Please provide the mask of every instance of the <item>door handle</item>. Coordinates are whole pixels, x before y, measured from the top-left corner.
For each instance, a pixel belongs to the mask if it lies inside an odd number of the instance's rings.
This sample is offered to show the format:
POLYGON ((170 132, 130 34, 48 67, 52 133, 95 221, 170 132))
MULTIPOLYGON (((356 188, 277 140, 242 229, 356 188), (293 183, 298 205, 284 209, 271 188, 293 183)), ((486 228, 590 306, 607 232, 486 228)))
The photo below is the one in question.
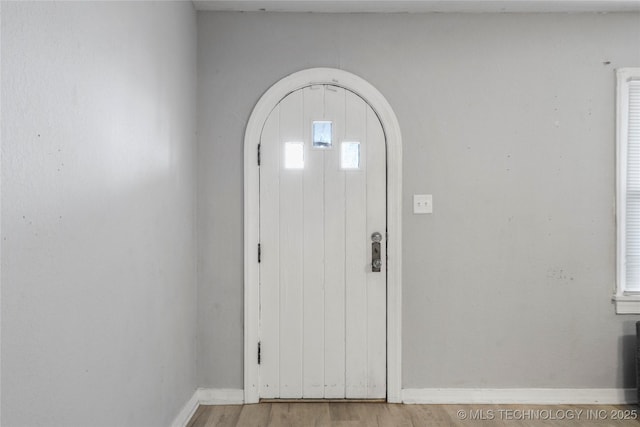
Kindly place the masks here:
POLYGON ((371 261, 372 272, 380 272, 382 267, 381 254, 381 244, 382 236, 380 232, 375 232, 371 235, 372 245, 372 263, 371 261))

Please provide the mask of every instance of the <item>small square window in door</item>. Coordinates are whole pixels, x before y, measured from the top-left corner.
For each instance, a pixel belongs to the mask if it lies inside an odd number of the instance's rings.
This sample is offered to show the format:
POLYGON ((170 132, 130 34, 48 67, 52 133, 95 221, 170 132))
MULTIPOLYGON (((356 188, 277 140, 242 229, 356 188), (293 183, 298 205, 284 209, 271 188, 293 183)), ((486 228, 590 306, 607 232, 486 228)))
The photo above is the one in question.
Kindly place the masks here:
POLYGON ((312 139, 314 148, 331 148, 332 144, 332 121, 313 121, 312 130, 312 139))
POLYGON ((351 170, 355 170, 360 169, 360 142, 342 142, 341 147, 341 159, 340 161, 342 169, 351 170))
POLYGON ((301 142, 286 142, 284 145, 284 169, 304 169, 304 144, 301 142))

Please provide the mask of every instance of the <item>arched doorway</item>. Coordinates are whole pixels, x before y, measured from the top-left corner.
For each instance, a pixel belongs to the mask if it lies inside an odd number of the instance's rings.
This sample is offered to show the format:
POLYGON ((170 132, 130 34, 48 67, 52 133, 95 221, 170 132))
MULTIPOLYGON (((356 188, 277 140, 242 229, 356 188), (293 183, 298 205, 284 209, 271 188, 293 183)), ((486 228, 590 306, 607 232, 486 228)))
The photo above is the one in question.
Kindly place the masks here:
MULTIPOLYGON (((269 89, 259 100, 250 117, 245 134, 245 240, 245 324, 245 362, 244 367, 245 403, 256 403, 260 398, 260 297, 260 188, 260 155, 259 146, 263 130, 273 112, 287 96, 297 91, 312 87, 333 88, 362 100, 379 121, 385 143, 383 149, 386 160, 386 205, 385 209, 386 231, 380 229, 382 244, 386 244, 388 262, 377 273, 383 275, 386 269, 386 399, 391 402, 401 402, 401 211, 402 144, 398 122, 389 104, 379 91, 358 76, 341 70, 325 68, 316 68, 298 72, 282 79, 269 89)), ((304 143, 297 147, 296 141, 288 141, 290 149, 299 152, 304 149, 304 143)), ((372 242, 367 256, 374 256, 376 242, 372 242)), ((346 150, 358 149, 352 140, 346 150)), ((326 126, 328 121, 318 120, 320 126, 326 126)), ((314 125, 309 126, 308 134, 314 125)), ((336 146, 336 153, 341 149, 336 146)))

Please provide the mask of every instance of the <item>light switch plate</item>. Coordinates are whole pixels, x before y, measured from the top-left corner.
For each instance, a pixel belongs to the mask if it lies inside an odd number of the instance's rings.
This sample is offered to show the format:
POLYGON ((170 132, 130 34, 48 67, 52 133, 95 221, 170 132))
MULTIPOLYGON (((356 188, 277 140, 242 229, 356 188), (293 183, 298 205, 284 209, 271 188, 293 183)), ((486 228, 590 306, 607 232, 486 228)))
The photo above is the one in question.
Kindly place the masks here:
POLYGON ((429 214, 433 212, 433 202, 432 195, 423 195, 413 194, 413 210, 414 214, 429 214))

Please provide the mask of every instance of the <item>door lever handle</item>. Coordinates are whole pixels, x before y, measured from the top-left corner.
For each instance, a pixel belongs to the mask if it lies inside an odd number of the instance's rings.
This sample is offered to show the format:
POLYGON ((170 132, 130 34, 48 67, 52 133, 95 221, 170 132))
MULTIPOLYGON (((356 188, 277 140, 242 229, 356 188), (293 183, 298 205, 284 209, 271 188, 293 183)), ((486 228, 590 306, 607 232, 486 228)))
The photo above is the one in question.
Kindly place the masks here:
POLYGON ((382 236, 380 232, 375 232, 371 235, 372 245, 372 263, 371 261, 372 272, 380 272, 382 267, 381 254, 381 244, 382 236))

